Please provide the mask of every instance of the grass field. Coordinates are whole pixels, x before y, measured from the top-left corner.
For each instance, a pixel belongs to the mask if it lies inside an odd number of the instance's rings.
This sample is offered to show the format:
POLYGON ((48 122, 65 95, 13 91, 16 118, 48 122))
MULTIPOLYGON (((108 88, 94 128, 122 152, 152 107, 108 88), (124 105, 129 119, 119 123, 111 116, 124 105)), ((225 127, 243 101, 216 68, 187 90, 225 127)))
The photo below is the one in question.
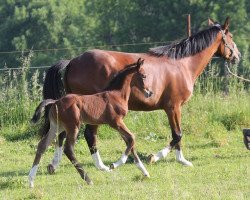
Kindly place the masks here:
MULTIPOLYGON (((250 155, 242 141, 242 128, 250 126, 250 94, 243 92, 227 96, 210 94, 204 95, 197 94, 184 106, 183 111, 182 129, 184 134, 183 141, 184 156, 194 164, 193 168, 183 166, 175 161, 174 151, 167 158, 152 165, 144 164, 152 177, 145 180, 131 159, 124 165, 110 173, 98 171, 94 166, 85 141, 81 135, 76 146, 76 153, 77 157, 84 167, 95 184, 90 187, 84 183, 65 155, 58 170, 55 175, 48 175, 46 168, 53 156, 54 147, 50 147, 42 159, 35 182, 35 189, 28 188, 28 181, 27 177, 35 155, 36 146, 38 142, 36 135, 37 126, 32 126, 26 122, 1 126, 0 132, 0 199, 250 199, 250 155)), ((136 147, 142 160, 146 163, 146 156, 162 149, 170 140, 170 132, 165 114, 161 110, 148 113, 142 112, 130 112, 125 121, 127 125, 136 135, 136 147)), ((104 163, 108 165, 117 160, 125 149, 124 143, 116 132, 104 125, 99 131, 98 146, 104 163)), ((31 105, 28 110, 31 114, 34 109, 31 105)))

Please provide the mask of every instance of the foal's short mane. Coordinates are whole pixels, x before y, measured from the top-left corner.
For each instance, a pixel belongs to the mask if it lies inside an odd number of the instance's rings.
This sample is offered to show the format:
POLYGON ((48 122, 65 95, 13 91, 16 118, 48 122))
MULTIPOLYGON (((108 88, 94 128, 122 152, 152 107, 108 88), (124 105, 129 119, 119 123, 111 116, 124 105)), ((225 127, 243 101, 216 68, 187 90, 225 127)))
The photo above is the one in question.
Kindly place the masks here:
POLYGON ((118 72, 110 82, 106 88, 105 87, 104 91, 116 90, 120 90, 122 87, 124 83, 124 81, 127 75, 137 71, 137 65, 135 64, 130 64, 132 65, 127 65, 127 67, 126 67, 122 70, 118 72))
POLYGON ((220 25, 218 24, 217 24, 207 29, 201 31, 185 39, 181 40, 165 46, 161 46, 153 48, 150 48, 148 53, 151 55, 160 57, 165 55, 168 57, 176 59, 184 58, 185 57, 194 55, 200 52, 211 45, 214 41, 217 36, 218 33, 221 29, 220 25))

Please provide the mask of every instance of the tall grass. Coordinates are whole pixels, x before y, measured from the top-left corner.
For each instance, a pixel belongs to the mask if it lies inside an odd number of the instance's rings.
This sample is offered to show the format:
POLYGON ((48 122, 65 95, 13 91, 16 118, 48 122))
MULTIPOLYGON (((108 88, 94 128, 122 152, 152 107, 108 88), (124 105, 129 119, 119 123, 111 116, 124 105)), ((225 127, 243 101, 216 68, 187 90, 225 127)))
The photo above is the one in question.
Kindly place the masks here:
POLYGON ((0 75, 0 86, 1 90, 0 97, 0 114, 1 112, 0 121, 0 127, 1 133, 3 130, 14 129, 12 128, 23 126, 28 123, 34 109, 37 104, 42 98, 41 92, 42 90, 42 79, 43 73, 39 72, 38 70, 34 71, 30 70, 29 68, 32 56, 32 52, 26 57, 21 57, 21 64, 20 68, 16 70, 12 70, 8 69, 4 71, 0 75))
MULTIPOLYGON (((213 64, 207 68, 205 72, 200 77, 196 84, 194 94, 190 102, 184 107, 183 118, 183 128, 186 133, 203 134, 204 136, 214 138, 213 134, 221 133, 225 133, 238 127, 249 126, 250 120, 249 113, 249 93, 247 92, 245 83, 238 79, 230 76, 226 79, 219 70, 218 64, 213 64), (225 84, 228 88, 229 94, 225 96, 225 84)), ((13 129, 23 130, 23 131, 34 132, 34 130, 27 130, 30 126, 29 121, 33 113, 35 108, 42 98, 42 84, 44 79, 45 69, 41 70, 32 70, 29 68, 32 57, 32 52, 26 57, 21 57, 21 67, 17 70, 7 70, 0 73, 0 85, 1 89, 0 96, 0 128, 1 132, 12 132, 17 135, 13 129)), ((156 132, 168 132, 168 121, 166 115, 163 111, 156 111, 145 115, 149 117, 143 117, 146 113, 138 112, 131 112, 126 119, 129 127, 135 127, 135 131, 140 128, 143 124, 149 124, 153 121, 155 126, 149 130, 150 135, 146 129, 141 137, 157 138, 156 132)), ((112 138, 114 131, 105 126, 101 128, 110 134, 100 135, 101 138, 112 138)), ((232 71, 237 71, 237 67, 231 67, 232 71)))

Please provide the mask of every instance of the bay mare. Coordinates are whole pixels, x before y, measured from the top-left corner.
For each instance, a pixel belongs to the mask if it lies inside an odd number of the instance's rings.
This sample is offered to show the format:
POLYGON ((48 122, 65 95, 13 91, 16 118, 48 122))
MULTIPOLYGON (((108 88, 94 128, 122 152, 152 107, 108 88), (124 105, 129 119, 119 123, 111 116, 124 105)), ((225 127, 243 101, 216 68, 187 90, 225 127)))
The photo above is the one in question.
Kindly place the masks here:
POLYGON ((122 69, 110 83, 104 92, 99 93, 92 95, 85 95, 69 94, 59 99, 60 100, 47 99, 41 102, 39 106, 38 106, 32 119, 33 122, 37 122, 40 119, 42 110, 48 105, 52 105, 49 110, 49 116, 50 128, 47 134, 40 140, 32 167, 29 174, 29 179, 30 187, 34 187, 34 181, 41 157, 51 142, 56 137, 58 132, 66 131, 66 139, 64 147, 64 152, 68 158, 75 167, 81 176, 88 184, 92 184, 92 182, 77 159, 74 153, 74 145, 76 141, 80 126, 82 122, 88 123, 94 125, 107 124, 118 131, 125 142, 127 146, 125 151, 119 160, 111 165, 112 169, 116 168, 126 162, 128 156, 131 152, 134 157, 135 163, 145 176, 149 177, 149 174, 137 154, 135 148, 135 136, 126 126, 123 120, 128 111, 128 102, 132 87, 136 88, 146 97, 150 97, 152 93, 147 88, 145 85, 146 77, 145 72, 141 66, 144 60, 138 59, 137 63, 132 64, 124 69, 122 69))
MULTIPOLYGON (((44 84, 44 98, 60 98, 63 90, 67 93, 92 94, 102 91, 109 83, 115 73, 123 69, 126 64, 135 62, 140 57, 144 59, 144 69, 146 73, 150 75, 147 80, 154 94, 151 98, 145 99, 143 94, 138 91, 138 87, 131 88, 131 93, 128 104, 129 110, 142 111, 149 111, 163 109, 166 113, 170 125, 172 136, 172 140, 161 150, 155 154, 151 154, 148 158, 149 163, 153 163, 166 156, 172 149, 176 148, 176 160, 181 163, 188 166, 192 166, 191 162, 185 159, 182 152, 181 145, 182 132, 181 127, 181 107, 192 96, 195 81, 207 66, 213 55, 219 56, 230 62, 234 62, 239 61, 240 54, 233 40, 232 35, 229 31, 229 19, 228 17, 223 25, 213 22, 212 26, 193 35, 183 40, 171 44, 150 49, 148 53, 126 53, 113 51, 97 50, 97 49, 84 52, 83 54, 69 61, 60 62, 53 66, 48 71, 44 84), (63 84, 60 82, 63 77, 63 84)), ((86 125, 84 133, 89 148, 95 163, 96 167, 102 170, 110 169, 104 165, 100 157, 96 142, 96 138, 98 125, 86 125)), ((49 172, 53 172, 58 165, 58 157, 61 157, 64 133, 59 134, 59 142, 56 147, 55 155, 51 163, 48 168, 49 172)), ((47 119, 42 130, 46 130, 50 127, 47 119)), ((46 135, 46 131, 41 133, 46 135)))

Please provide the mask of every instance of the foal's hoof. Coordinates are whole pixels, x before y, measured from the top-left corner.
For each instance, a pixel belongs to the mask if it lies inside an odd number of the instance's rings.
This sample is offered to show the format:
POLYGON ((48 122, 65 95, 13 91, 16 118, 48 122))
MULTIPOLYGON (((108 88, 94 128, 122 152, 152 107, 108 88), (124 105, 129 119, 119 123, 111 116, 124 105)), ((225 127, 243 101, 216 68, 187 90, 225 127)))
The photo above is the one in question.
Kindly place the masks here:
POLYGON ((47 166, 47 170, 49 174, 54 174, 55 173, 55 169, 53 165, 51 164, 50 164, 47 166))
POLYGON ((115 169, 115 167, 113 163, 112 163, 109 168, 110 170, 111 171, 115 169))
POLYGON ((155 163, 155 158, 154 154, 150 154, 147 159, 147 161, 150 165, 151 164, 155 163))
POLYGON ((144 178, 150 178, 150 174, 148 173, 146 174, 144 174, 144 178))

